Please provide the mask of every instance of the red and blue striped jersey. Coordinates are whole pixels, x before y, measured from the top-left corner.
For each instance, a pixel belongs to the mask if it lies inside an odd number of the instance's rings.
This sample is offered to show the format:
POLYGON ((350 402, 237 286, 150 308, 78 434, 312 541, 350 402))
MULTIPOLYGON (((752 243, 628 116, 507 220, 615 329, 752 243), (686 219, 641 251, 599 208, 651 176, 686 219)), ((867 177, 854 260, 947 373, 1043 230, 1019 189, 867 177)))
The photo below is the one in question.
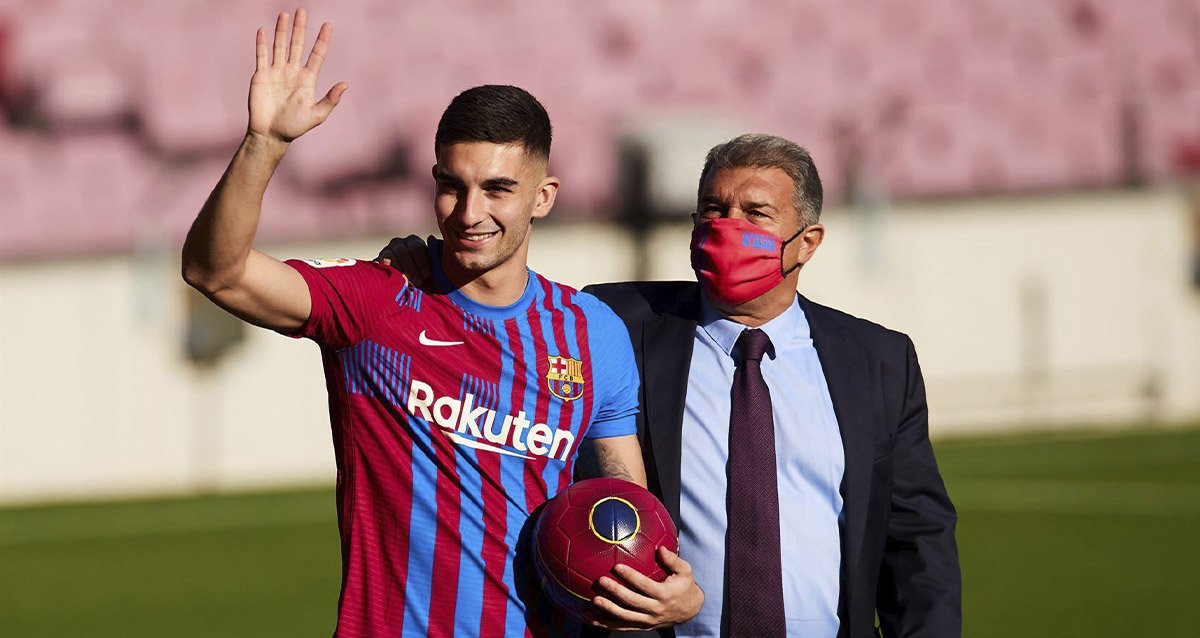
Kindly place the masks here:
POLYGON ((510 307, 483 306, 450 287, 441 271, 434 273, 441 286, 414 287, 396 270, 369 262, 342 259, 287 262, 305 278, 312 296, 312 314, 298 334, 320 344, 325 370, 337 467, 337 498, 343 565, 337 636, 537 636, 550 631, 541 612, 527 611, 532 578, 523 573, 519 539, 531 512, 570 483, 576 451, 584 438, 634 434, 639 381, 626 329, 608 307, 592 296, 548 280, 531 271, 525 293, 510 307))

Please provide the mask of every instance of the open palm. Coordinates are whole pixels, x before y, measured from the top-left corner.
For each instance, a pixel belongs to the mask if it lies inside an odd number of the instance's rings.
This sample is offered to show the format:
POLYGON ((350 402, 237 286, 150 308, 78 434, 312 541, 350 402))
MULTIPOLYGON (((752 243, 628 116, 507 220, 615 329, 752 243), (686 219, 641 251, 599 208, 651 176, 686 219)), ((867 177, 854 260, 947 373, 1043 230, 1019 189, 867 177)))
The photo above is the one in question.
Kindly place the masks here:
POLYGON ((249 95, 249 131, 288 143, 323 122, 337 104, 348 85, 344 82, 337 83, 320 101, 316 100, 315 86, 318 74, 327 52, 332 30, 330 23, 323 23, 306 63, 302 67, 300 62, 304 47, 307 14, 303 9, 297 9, 289 43, 288 34, 289 13, 280 13, 276 23, 272 56, 268 59, 265 29, 260 28, 256 35, 256 70, 252 78, 249 95))

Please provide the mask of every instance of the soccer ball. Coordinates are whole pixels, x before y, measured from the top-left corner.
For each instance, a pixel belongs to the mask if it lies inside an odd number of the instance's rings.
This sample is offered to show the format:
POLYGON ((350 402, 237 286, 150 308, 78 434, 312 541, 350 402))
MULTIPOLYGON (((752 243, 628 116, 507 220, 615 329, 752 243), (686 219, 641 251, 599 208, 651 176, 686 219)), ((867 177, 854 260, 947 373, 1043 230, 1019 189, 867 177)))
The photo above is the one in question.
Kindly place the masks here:
POLYGON ((656 558, 657 547, 665 546, 675 553, 679 550, 676 527, 661 502, 650 492, 631 482, 610 478, 587 479, 573 484, 546 504, 534 528, 534 560, 541 587, 551 601, 570 616, 584 622, 594 619, 601 611, 590 601, 599 591, 595 586, 597 580, 604 575, 613 576, 612 569, 616 564, 625 564, 660 582, 668 576, 656 558))

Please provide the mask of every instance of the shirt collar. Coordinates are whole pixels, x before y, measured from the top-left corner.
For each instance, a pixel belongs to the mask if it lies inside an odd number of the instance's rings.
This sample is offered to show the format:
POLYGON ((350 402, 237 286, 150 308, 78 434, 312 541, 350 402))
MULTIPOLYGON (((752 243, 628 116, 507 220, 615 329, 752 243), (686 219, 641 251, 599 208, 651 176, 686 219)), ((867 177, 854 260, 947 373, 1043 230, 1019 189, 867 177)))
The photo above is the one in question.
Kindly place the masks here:
MULTIPOLYGON (((810 335, 810 328, 803 310, 800 306, 798 298, 783 312, 758 328, 767 333, 772 345, 768 355, 773 359, 781 348, 796 340, 808 339, 810 335)), ((737 340, 743 331, 748 327, 726 317, 710 303, 706 296, 701 294, 701 326, 706 332, 728 356, 732 357, 732 352, 737 340)))

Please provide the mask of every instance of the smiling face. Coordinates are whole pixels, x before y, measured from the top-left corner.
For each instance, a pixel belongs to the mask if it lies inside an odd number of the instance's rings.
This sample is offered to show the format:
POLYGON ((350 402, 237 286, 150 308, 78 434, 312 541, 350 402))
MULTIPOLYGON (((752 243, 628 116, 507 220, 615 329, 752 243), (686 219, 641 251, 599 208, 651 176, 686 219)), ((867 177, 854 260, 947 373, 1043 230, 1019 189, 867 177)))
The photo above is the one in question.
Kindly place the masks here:
MULTIPOLYGON (((559 180, 547 176, 547 161, 528 153, 521 144, 498 144, 487 142, 463 142, 448 145, 440 150, 433 171, 436 184, 435 209, 437 220, 444 242, 442 265, 449 278, 470 296, 492 297, 492 293, 499 293, 499 301, 514 301, 524 289, 529 236, 533 219, 545 217, 552 208, 559 180)), ((479 298, 487 304, 497 299, 479 298)))

